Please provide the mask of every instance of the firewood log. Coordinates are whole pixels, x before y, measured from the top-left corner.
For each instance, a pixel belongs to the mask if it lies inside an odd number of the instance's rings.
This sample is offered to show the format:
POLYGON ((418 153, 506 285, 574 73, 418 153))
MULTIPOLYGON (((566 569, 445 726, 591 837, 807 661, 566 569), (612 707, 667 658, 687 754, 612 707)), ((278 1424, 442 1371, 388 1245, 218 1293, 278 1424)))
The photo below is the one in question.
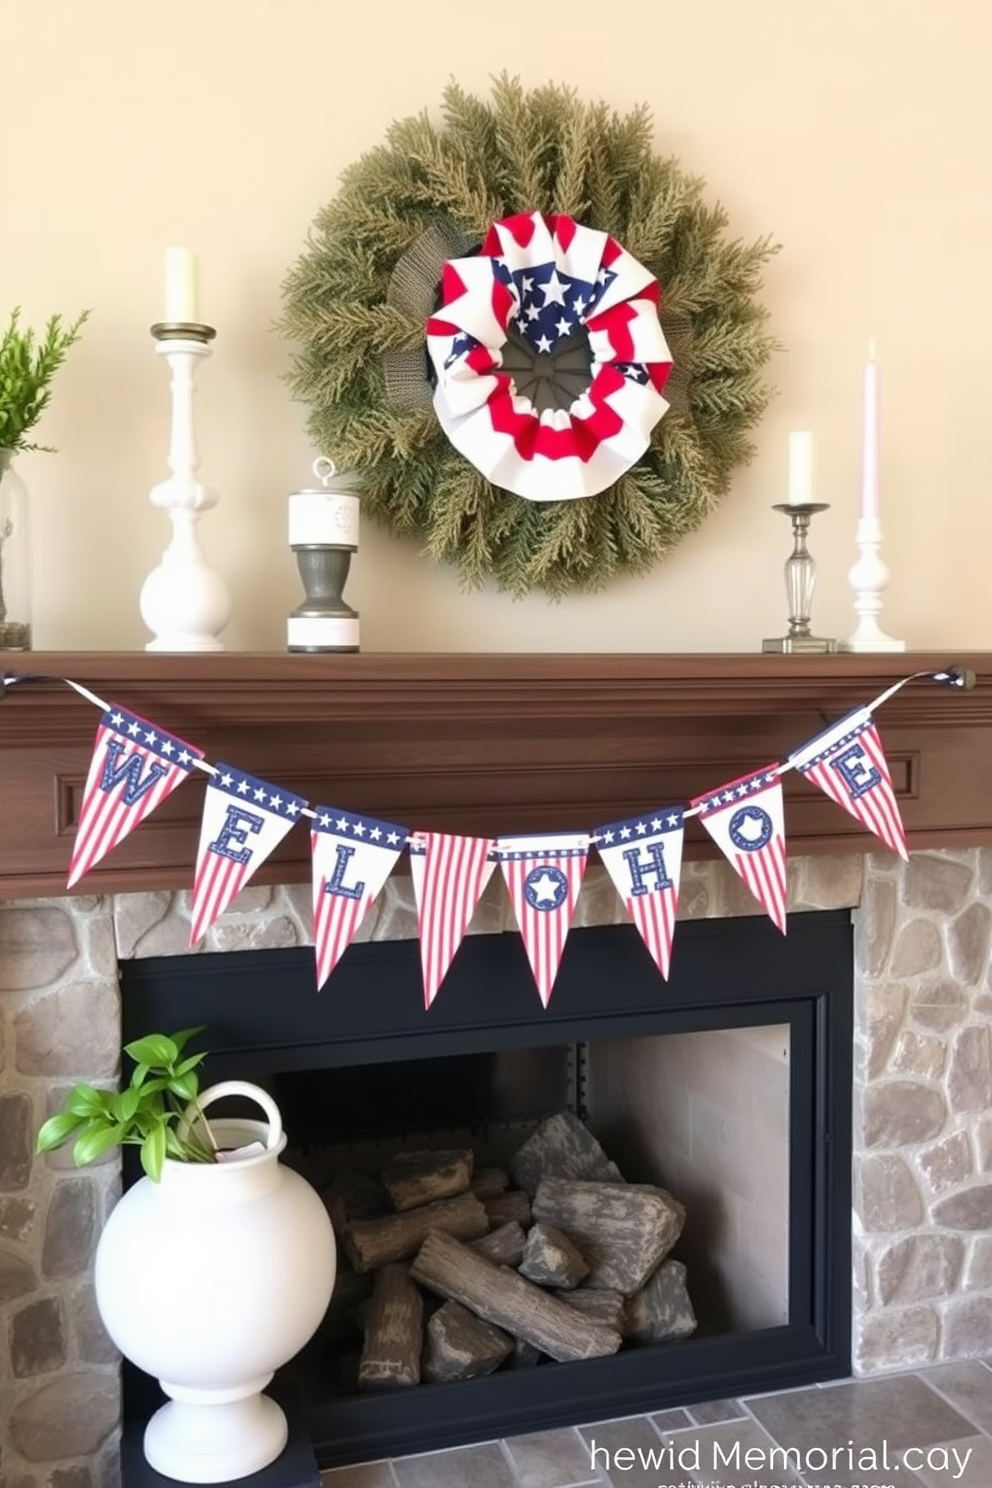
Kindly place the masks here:
POLYGON ((404 1265, 388 1264, 377 1271, 371 1300, 366 1313, 366 1334, 358 1371, 358 1383, 361 1391, 416 1385, 420 1383, 420 1364, 423 1345, 423 1298, 404 1265))
POLYGON ((533 1218, 562 1230, 574 1242, 590 1267, 585 1285, 619 1291, 629 1296, 640 1289, 679 1238, 685 1215, 684 1207, 664 1190, 646 1185, 602 1183, 550 1178, 542 1180, 533 1203, 533 1218))
POLYGON ((439 1382, 474 1378, 494 1372, 513 1352, 514 1341, 506 1332, 483 1321, 458 1303, 448 1300, 434 1313, 426 1327, 423 1363, 423 1377, 426 1381, 439 1382))
POLYGON ((469 1192, 453 1198, 439 1201, 410 1210, 374 1219, 356 1221, 345 1230, 343 1237, 344 1248, 355 1270, 359 1272, 374 1270, 387 1263, 404 1259, 415 1254, 430 1230, 439 1229, 466 1240, 476 1238, 486 1233, 489 1227, 489 1220, 481 1203, 469 1192))
POLYGON ((522 1228, 516 1221, 511 1221, 483 1236, 470 1242, 471 1248, 495 1264, 518 1267, 524 1253, 526 1237, 522 1228))
POLYGON ((469 1188, 473 1172, 474 1158, 471 1149, 436 1151, 400 1152, 387 1163, 381 1174, 381 1181, 396 1211, 405 1211, 433 1201, 456 1196, 469 1188))
POLYGON ((533 1345, 557 1360, 572 1360, 614 1354, 621 1345, 620 1333, 597 1325, 553 1295, 532 1284, 509 1268, 496 1266, 451 1236, 435 1229, 427 1235, 410 1268, 410 1274, 425 1287, 461 1304, 484 1320, 533 1345))

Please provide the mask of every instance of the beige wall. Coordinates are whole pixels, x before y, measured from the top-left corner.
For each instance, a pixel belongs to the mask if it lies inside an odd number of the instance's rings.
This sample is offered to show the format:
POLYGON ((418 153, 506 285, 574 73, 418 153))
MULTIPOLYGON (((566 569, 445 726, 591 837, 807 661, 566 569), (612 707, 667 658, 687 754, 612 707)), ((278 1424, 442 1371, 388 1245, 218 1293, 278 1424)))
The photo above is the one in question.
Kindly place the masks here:
POLYGON ((809 426, 818 436, 818 496, 834 504, 813 529, 820 578, 814 617, 820 631, 843 635, 853 626, 846 572, 852 559, 858 483, 861 366, 869 336, 877 337, 883 380, 883 512, 891 580, 883 622, 914 647, 992 647, 987 561, 992 535, 989 326, 992 321, 992 175, 990 170, 992 9, 987 0, 650 0, 499 9, 462 0, 389 0, 353 5, 313 0, 0 0, 0 316, 19 301, 30 321, 92 305, 93 320, 62 376, 42 436, 61 451, 20 461, 36 502, 38 647, 141 648, 147 637, 136 607, 140 585, 167 541, 167 520, 147 503, 148 488, 165 475, 167 384, 146 329, 160 315, 162 248, 190 243, 202 254, 205 311, 220 333, 198 397, 202 476, 222 497, 200 527, 205 548, 235 593, 229 647, 280 650, 299 587, 285 542, 285 493, 309 478, 304 416, 280 382, 287 350, 270 328, 280 309, 280 283, 344 165, 378 142, 391 119, 435 106, 449 76, 478 92, 504 67, 530 85, 559 80, 624 112, 644 100, 654 109, 659 149, 676 155, 728 207, 735 236, 774 235, 784 248, 769 270, 765 297, 784 350, 772 369, 780 393, 757 433, 758 454, 715 516, 648 578, 620 581, 603 595, 551 605, 538 596, 516 603, 493 592, 463 596, 455 577, 367 523, 347 597, 361 609, 364 650, 752 650, 784 628, 785 521, 769 505, 784 497, 787 431, 809 426))

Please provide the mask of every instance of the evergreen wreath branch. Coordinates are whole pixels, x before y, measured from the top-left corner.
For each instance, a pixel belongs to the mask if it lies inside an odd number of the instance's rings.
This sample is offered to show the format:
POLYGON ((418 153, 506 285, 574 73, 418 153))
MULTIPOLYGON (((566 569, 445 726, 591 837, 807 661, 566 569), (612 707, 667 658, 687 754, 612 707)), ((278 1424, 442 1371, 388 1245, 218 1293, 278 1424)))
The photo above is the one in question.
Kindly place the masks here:
POLYGON ((439 126, 424 113, 392 123, 382 143, 346 168, 338 197, 318 213, 302 255, 285 280, 282 330, 294 343, 290 378, 293 393, 309 407, 309 433, 320 453, 362 472, 363 510, 396 532, 419 537, 430 558, 455 565, 469 588, 491 580, 515 597, 540 588, 553 598, 602 588, 619 573, 645 573, 709 515, 729 487, 732 470, 754 455, 749 436, 772 396, 763 372, 776 343, 767 328, 767 312, 755 297, 775 245, 766 237, 751 243, 727 239, 727 213, 703 201, 704 182, 655 152, 650 110, 643 105, 620 117, 603 103, 584 103, 568 87, 549 85, 528 91, 506 74, 494 79, 489 101, 468 94, 454 81, 445 89, 439 126), (663 325, 670 316, 679 324, 676 370, 683 376, 684 398, 656 425, 647 453, 598 497, 537 504, 493 486, 448 442, 432 410, 401 406, 389 395, 382 354, 423 348, 425 326, 389 301, 390 278, 400 259, 432 227, 481 242, 491 223, 516 212, 562 213, 613 236, 660 281, 663 325))

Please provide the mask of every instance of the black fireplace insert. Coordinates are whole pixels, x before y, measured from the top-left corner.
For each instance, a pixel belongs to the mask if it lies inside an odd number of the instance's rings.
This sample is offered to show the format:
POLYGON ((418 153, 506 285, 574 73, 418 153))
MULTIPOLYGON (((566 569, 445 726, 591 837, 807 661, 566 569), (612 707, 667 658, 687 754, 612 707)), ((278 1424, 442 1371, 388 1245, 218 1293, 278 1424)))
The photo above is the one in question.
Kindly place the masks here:
MULTIPOLYGON (((470 936, 463 942, 433 1008, 425 1012, 416 940, 352 945, 320 993, 316 992, 312 949, 153 958, 122 963, 123 1043, 151 1031, 205 1025, 205 1082, 238 1077, 268 1086, 280 1104, 292 1147, 286 1158, 307 1174, 328 1143, 381 1144, 393 1136, 433 1145, 454 1128, 505 1141, 557 1109, 569 1108, 595 1130, 595 1108, 589 1087, 590 1056, 599 1046, 719 1030, 781 1029, 787 1046, 787 1280, 781 1322, 740 1328, 729 1325, 718 1305, 698 1305, 699 1326, 693 1336, 586 1361, 501 1371, 482 1378, 364 1395, 347 1388, 322 1336, 282 1373, 276 1387, 292 1398, 321 1468, 844 1377, 850 1372, 851 1126, 853 991, 852 928, 847 911, 791 915, 785 937, 763 916, 679 923, 671 978, 666 984, 631 925, 572 930, 549 1007, 542 1009, 519 936, 470 936)), ((162 1400, 153 1381, 125 1366, 124 1417, 133 1426, 162 1400)), ((665 1173, 624 1171, 633 1181, 663 1183, 665 1173)), ((686 1256, 691 1294, 693 1265, 705 1272, 706 1258, 686 1256)))

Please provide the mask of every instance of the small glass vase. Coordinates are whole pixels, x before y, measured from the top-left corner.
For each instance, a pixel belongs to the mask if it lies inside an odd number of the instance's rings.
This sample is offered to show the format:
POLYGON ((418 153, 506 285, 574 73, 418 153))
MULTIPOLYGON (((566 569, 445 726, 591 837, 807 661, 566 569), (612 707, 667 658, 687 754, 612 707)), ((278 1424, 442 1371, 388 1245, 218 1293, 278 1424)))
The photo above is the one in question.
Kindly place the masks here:
POLYGON ((0 448, 0 652, 31 650, 31 615, 30 592, 31 563, 28 489, 13 467, 14 450, 0 448))

